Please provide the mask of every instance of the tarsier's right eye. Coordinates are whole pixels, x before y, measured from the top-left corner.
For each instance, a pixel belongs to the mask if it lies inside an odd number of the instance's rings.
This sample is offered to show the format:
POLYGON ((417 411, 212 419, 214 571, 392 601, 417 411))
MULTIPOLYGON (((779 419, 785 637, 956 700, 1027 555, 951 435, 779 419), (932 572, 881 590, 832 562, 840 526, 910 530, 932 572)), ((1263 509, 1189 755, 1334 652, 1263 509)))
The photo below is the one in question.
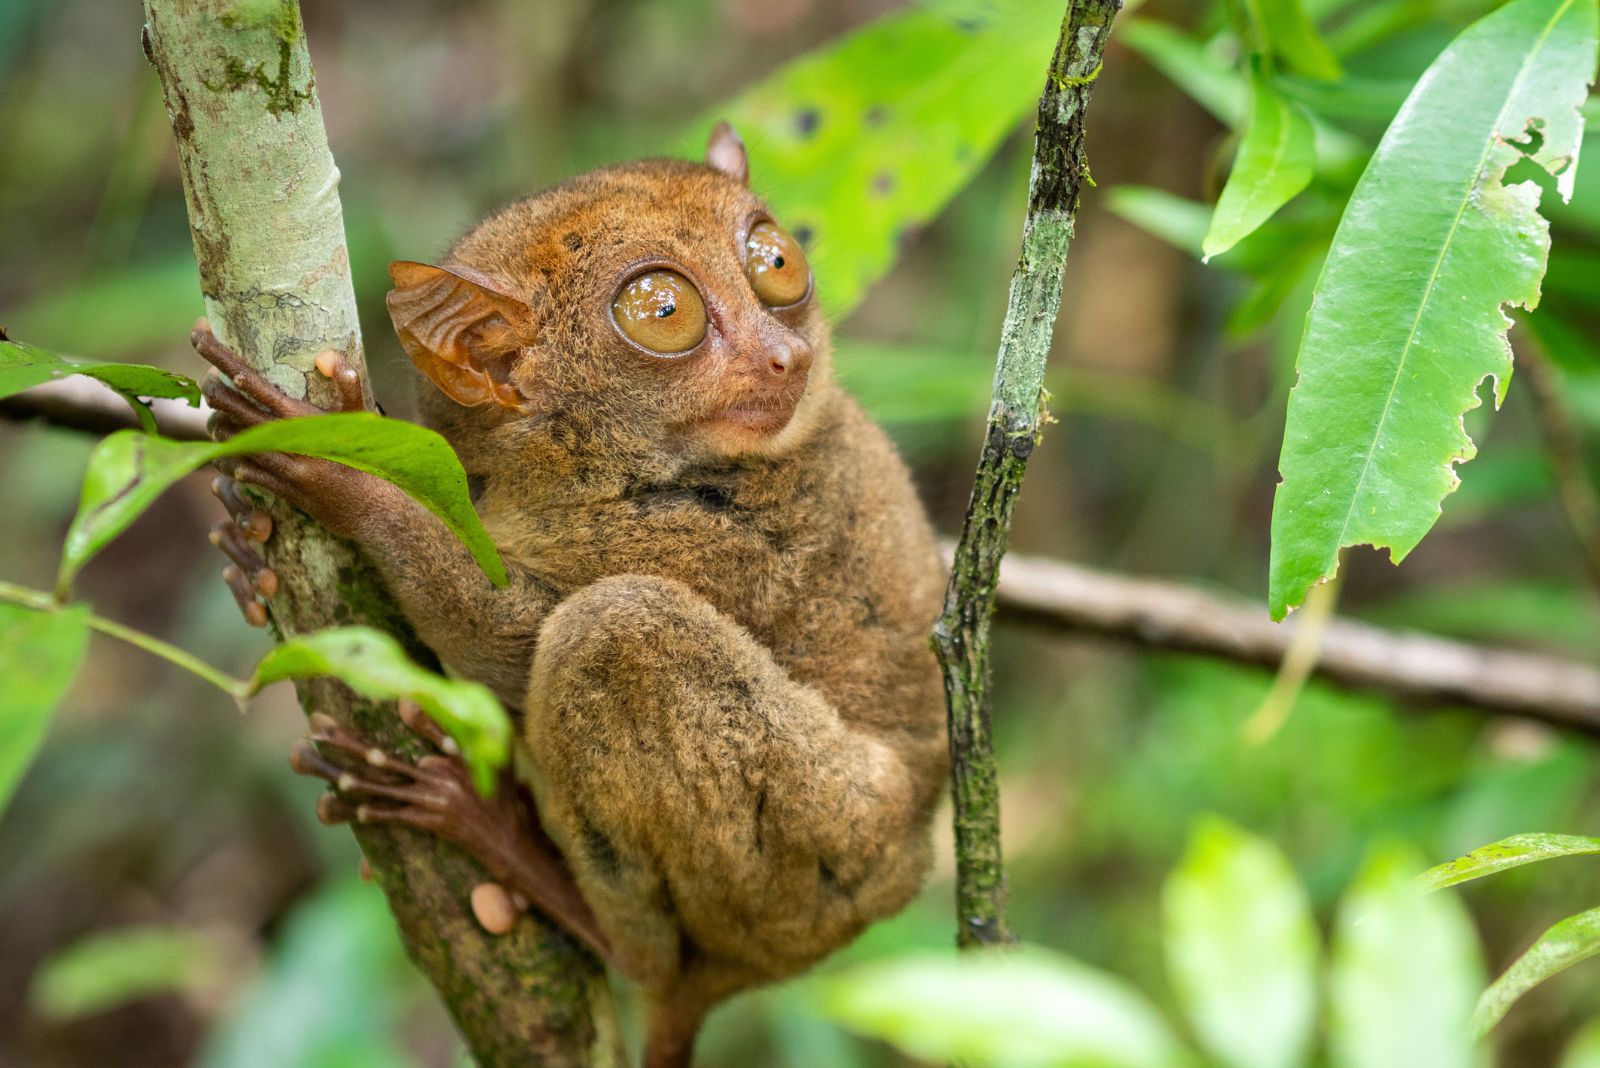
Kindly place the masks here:
POLYGON ((637 276, 625 284, 614 299, 612 310, 615 321, 626 336, 650 351, 664 355, 683 353, 697 346, 706 334, 707 315, 703 300, 693 284, 677 271, 656 269, 637 276))

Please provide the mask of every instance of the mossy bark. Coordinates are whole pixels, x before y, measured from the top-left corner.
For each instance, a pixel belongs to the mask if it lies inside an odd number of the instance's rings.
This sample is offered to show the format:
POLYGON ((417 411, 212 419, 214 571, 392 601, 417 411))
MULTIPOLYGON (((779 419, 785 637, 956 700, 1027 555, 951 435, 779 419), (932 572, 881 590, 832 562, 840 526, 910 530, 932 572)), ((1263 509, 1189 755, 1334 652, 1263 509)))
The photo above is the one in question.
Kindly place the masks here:
POLYGON ((1072 0, 1065 15, 1041 100, 1021 254, 1013 278, 1002 332, 987 431, 941 617, 936 623, 933 640, 943 671, 948 705, 957 869, 958 943, 964 947, 1011 942, 1005 916, 1006 892, 1000 840, 998 772, 991 743, 989 635, 1000 562, 1006 550, 1011 517, 1028 458, 1040 440, 1045 414, 1043 380, 1081 188, 1088 179, 1083 121, 1092 86, 1101 69, 1105 44, 1121 0, 1072 0))
MULTIPOLYGON (((285 392, 326 404, 331 398, 312 364, 318 352, 335 348, 365 373, 338 190, 338 173, 328 148, 298 7, 294 0, 145 0, 144 50, 159 74, 177 145, 206 310, 218 336, 285 392)), ((355 834, 389 900, 409 952, 443 997, 479 1064, 587 1067, 622 1063, 603 970, 595 960, 554 928, 531 916, 502 938, 485 934, 471 916, 468 893, 485 875, 470 858, 436 838, 401 829, 358 827, 355 834)), ((282 586, 270 609, 277 633, 289 635, 357 621, 390 630, 425 658, 371 567, 349 545, 332 538, 298 513, 274 503, 275 533, 266 550, 282 586)), ((415 745, 390 707, 360 698, 334 679, 301 684, 302 705, 356 725, 380 743, 406 749, 415 745)))

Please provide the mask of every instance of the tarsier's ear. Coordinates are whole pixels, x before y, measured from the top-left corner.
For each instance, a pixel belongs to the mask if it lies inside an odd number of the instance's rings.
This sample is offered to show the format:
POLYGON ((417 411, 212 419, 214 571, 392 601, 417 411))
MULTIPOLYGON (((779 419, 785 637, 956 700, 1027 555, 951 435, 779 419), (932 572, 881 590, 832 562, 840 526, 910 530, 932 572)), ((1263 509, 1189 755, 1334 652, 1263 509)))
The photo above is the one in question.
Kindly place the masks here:
POLYGON ((742 185, 748 185, 749 170, 746 149, 740 137, 726 121, 719 121, 713 129, 709 141, 706 160, 708 165, 742 185))
POLYGON ((525 399, 508 378, 518 347, 532 342, 535 333, 533 311, 526 302, 506 292, 502 284, 466 267, 455 266, 447 268, 408 261, 394 261, 388 269, 395 287, 386 298, 395 331, 412 362, 448 396, 465 407, 492 403, 511 408, 519 407, 525 399))

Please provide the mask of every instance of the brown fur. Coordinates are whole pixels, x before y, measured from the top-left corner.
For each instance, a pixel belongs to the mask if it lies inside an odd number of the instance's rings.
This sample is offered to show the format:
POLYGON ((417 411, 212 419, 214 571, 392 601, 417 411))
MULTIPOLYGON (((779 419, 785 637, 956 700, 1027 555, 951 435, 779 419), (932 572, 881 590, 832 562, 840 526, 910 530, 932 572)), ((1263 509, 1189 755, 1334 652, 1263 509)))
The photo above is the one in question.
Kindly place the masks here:
POLYGON ((684 1064, 702 1013, 729 994, 803 970, 912 898, 929 863, 928 822, 945 773, 942 704, 927 637, 944 586, 931 532, 893 446, 831 379, 828 332, 813 299, 774 313, 754 298, 740 261, 743 232, 765 210, 730 167, 652 160, 593 172, 498 212, 461 239, 440 269, 396 273, 395 323, 419 367, 422 417, 452 442, 472 479, 481 516, 514 573, 510 589, 493 590, 443 527, 415 506, 354 507, 342 525, 375 555, 421 635, 457 673, 487 682, 521 715, 541 813, 613 947, 615 968, 643 986, 655 1004, 647 1064, 684 1064), (672 266, 698 285, 712 323, 706 342, 685 357, 650 357, 620 336, 609 318, 612 295, 646 262, 672 266), (734 404, 794 407, 793 419, 774 434, 705 421, 707 415, 734 404), (778 348, 810 356, 810 375, 767 375, 767 354, 778 348))

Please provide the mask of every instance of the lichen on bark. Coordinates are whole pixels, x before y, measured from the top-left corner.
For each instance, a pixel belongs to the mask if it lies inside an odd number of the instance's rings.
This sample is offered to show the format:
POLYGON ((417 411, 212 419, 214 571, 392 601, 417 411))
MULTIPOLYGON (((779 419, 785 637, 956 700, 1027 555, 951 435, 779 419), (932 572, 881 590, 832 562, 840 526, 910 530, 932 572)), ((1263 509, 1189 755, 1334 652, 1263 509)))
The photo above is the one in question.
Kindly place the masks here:
POLYGON ((1045 420, 1043 380, 1080 193, 1088 173, 1083 142, 1083 118, 1093 84, 1101 71, 1106 40, 1121 0, 1072 0, 1065 15, 1040 102, 1021 255, 1012 280, 997 360, 997 371, 986 436, 953 565, 943 613, 935 625, 933 643, 943 670, 948 707, 957 870, 958 943, 964 947, 1011 942, 1005 916, 1006 893, 999 828, 999 779, 991 738, 989 638, 1000 562, 1006 550, 1011 517, 1027 461, 1040 437, 1045 420))
MULTIPOLYGON (((313 363, 319 352, 335 348, 366 377, 335 168, 328 146, 297 4, 290 0, 145 0, 144 48, 159 76, 175 136, 206 311, 218 336, 285 393, 326 404, 333 398, 313 363)), ((485 934, 474 921, 467 898, 484 873, 471 858, 436 838, 399 828, 358 827, 355 833, 387 896, 409 953, 443 997, 475 1058, 483 1065, 545 1064, 559 1068, 593 1068, 622 1063, 604 975, 599 963, 554 927, 531 915, 500 939, 485 934)), ((281 581, 270 611, 278 634, 300 634, 338 623, 366 623, 394 632, 417 656, 426 658, 370 566, 350 547, 281 504, 271 504, 276 526, 266 552, 281 581)), ((334 679, 300 683, 301 705, 358 726, 381 744, 404 747, 413 743, 390 706, 362 699, 334 679)))

